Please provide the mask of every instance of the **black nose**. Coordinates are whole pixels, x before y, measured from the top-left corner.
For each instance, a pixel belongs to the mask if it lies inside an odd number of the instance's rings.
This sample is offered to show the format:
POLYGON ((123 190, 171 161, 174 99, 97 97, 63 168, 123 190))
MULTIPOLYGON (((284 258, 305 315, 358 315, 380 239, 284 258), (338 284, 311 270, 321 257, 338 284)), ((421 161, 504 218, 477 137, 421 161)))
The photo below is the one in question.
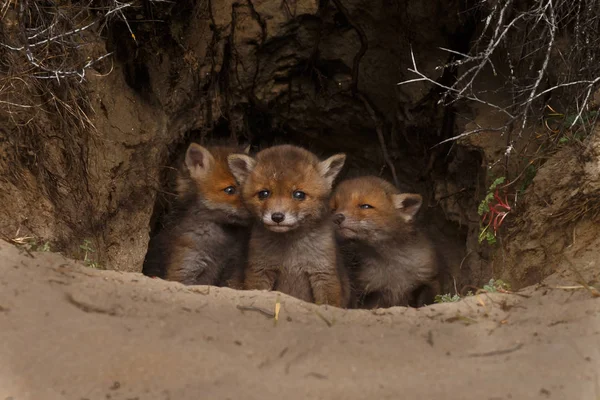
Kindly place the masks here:
POLYGON ((343 214, 339 213, 335 215, 334 214, 333 220, 336 224, 340 225, 345 219, 345 215, 343 214))
POLYGON ((277 212, 276 213, 272 213, 271 218, 274 222, 279 223, 280 223, 285 220, 285 216, 283 213, 277 212))

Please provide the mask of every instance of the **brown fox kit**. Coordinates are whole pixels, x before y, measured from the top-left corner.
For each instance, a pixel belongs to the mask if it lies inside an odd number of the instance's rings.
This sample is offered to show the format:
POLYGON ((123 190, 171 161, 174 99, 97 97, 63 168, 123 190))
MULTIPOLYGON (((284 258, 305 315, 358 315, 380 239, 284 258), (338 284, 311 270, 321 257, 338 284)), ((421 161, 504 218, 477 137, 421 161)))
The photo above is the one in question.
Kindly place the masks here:
POLYGON ((249 248, 249 256, 244 285, 246 289, 277 290, 306 301, 345 307, 349 299, 349 281, 336 245, 334 230, 328 208, 328 202, 333 182, 344 165, 346 155, 338 154, 321 161, 310 151, 291 145, 279 145, 260 151, 255 158, 238 154, 229 156, 229 167, 242 186, 242 197, 247 207, 256 220, 252 230, 249 248))
POLYGON ((390 183, 373 175, 343 181, 337 186, 331 199, 331 207, 337 235, 350 265, 354 291, 360 306, 367 308, 399 306, 425 302, 424 298, 417 298, 437 289, 436 281, 439 265, 439 258, 432 244, 415 226, 413 222, 422 202, 421 195, 401 193, 390 183))
POLYGON ((227 155, 243 152, 237 149, 221 146, 208 148, 192 143, 187 150, 185 158, 185 173, 178 175, 177 188, 178 199, 173 217, 164 229, 151 240, 144 264, 144 273, 190 285, 195 284, 222 286, 226 284, 241 288, 249 234, 250 215, 242 202, 238 186, 227 164, 227 155))

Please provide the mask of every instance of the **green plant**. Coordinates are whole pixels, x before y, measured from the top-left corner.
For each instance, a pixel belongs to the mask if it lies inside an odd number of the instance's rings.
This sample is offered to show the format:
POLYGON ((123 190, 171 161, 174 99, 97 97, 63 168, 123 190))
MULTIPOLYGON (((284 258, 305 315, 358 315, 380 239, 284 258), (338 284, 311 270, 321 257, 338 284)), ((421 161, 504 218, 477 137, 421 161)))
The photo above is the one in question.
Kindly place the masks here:
POLYGON ((545 106, 552 112, 545 115, 544 123, 548 130, 553 134, 562 134, 558 140, 558 145, 565 145, 573 141, 581 141, 585 139, 586 135, 584 127, 593 125, 599 116, 600 116, 597 110, 586 112, 567 114, 555 111, 549 104, 545 106))
POLYGON ((567 115, 564 116, 564 126, 571 127, 577 125, 589 125, 593 123, 598 116, 598 111, 594 110, 587 112, 583 112, 580 114, 576 113, 567 115))
POLYGON ((520 195, 524 193, 526 189, 530 186, 537 173, 537 167, 531 162, 530 162, 523 172, 523 175, 521 183, 517 191, 520 195))
POLYGON ((492 278, 488 283, 488 284, 483 286, 483 290, 489 293, 510 291, 510 284, 507 283, 501 280, 496 280, 492 278))
MULTIPOLYGON (((460 295, 456 294, 453 295, 448 293, 449 294, 437 295, 435 297, 434 302, 437 303, 459 302, 462 298, 460 295)), ((473 292, 472 291, 468 291, 466 295, 464 297, 472 296, 473 292)))
POLYGON ((436 295, 434 301, 436 303, 441 303, 456 302, 462 299, 461 298, 458 294, 453 295, 449 294, 444 294, 442 295, 436 295))
POLYGON ((39 238, 31 236, 25 236, 23 237, 19 237, 11 240, 14 244, 23 248, 28 251, 39 252, 51 252, 50 241, 43 241, 39 238))
POLYGON ((91 246, 91 241, 87 239, 84 239, 83 244, 79 246, 84 252, 84 258, 83 260, 85 265, 91 268, 98 269, 100 269, 100 265, 96 261, 89 257, 90 253, 94 253, 95 251, 91 246))
POLYGON ((508 214, 510 213, 511 209, 505 194, 503 200, 500 198, 498 185, 504 183, 506 178, 503 175, 502 177, 496 178, 490 186, 485 197, 481 202, 478 208, 478 214, 482 217, 481 224, 481 228, 479 236, 479 243, 486 239, 488 244, 492 245, 496 243, 496 234, 497 230, 501 225, 508 214))
POLYGON ((37 246, 37 247, 35 251, 46 252, 50 252, 51 250, 50 245, 48 241, 47 241, 42 244, 37 246))
MULTIPOLYGON (((492 293, 500 292, 499 293, 510 291, 510 285, 502 280, 491 278, 487 284, 483 286, 483 288, 477 290, 476 295, 483 292, 492 293)), ((461 301, 463 297, 457 294, 453 295, 449 293, 448 294, 435 295, 434 303, 448 303, 461 301)), ((472 296, 475 294, 471 291, 468 291, 464 297, 472 296)))

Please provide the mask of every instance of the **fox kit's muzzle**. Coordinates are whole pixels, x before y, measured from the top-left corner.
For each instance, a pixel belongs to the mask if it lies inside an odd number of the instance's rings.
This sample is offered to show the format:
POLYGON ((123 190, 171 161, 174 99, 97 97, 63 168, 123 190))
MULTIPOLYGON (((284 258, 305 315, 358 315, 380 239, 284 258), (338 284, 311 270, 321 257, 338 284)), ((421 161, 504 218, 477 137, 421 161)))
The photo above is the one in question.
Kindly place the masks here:
POLYGON ((286 232, 294 229, 298 227, 298 219, 294 216, 289 213, 286 213, 279 211, 272 212, 268 211, 263 215, 262 221, 266 228, 274 232, 286 232))

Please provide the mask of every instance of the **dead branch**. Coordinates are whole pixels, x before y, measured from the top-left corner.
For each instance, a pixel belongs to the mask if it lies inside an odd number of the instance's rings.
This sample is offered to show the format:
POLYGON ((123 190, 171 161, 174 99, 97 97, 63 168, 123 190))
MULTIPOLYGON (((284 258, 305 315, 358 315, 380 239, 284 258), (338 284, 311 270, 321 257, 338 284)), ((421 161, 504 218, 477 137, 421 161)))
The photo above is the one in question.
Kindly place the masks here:
POLYGON ((389 155, 385 141, 383 130, 383 124, 381 118, 377 114, 370 101, 366 96, 359 92, 356 95, 363 103, 369 114, 374 122, 376 131, 382 152, 383 157, 385 162, 390 169, 394 183, 398 187, 399 183, 395 167, 393 161, 389 155))
MULTIPOLYGON (((508 132, 505 156, 510 156, 516 139, 510 136, 515 122, 519 121, 519 138, 529 121, 541 118, 544 106, 539 100, 560 92, 560 99, 570 99, 564 107, 576 117, 563 129, 572 129, 578 124, 585 129, 585 124, 595 123, 583 116, 589 112, 592 95, 600 84, 600 66, 597 61, 600 56, 600 23, 600 0, 578 0, 576 6, 571 0, 534 0, 525 5, 511 0, 492 0, 479 2, 479 9, 484 11, 485 23, 468 53, 458 52, 442 47, 441 50, 460 56, 460 58, 439 66, 436 70, 460 67, 462 71, 452 85, 443 85, 418 69, 414 54, 411 48, 412 65, 408 70, 418 77, 398 83, 402 85, 418 82, 427 82, 445 90, 440 101, 449 104, 462 100, 483 104, 508 116, 508 123, 493 130, 508 132), (512 95, 512 104, 500 104, 485 99, 485 91, 477 89, 477 83, 482 79, 481 74, 488 65, 494 75, 498 76, 498 69, 491 60, 506 60, 509 68, 502 89, 512 95), (570 38, 569 46, 557 46, 558 39, 570 38), (556 68, 560 68, 560 74, 555 74, 556 68)), ((445 139, 439 144, 481 132, 477 129, 445 139)))

